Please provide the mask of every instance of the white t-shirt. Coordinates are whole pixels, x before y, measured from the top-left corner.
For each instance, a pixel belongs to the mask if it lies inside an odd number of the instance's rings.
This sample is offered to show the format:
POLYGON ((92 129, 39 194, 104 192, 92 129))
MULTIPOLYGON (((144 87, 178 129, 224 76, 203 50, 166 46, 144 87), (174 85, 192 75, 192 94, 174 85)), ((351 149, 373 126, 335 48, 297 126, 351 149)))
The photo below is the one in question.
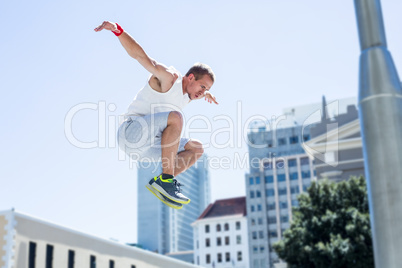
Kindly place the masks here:
POLYGON ((128 108, 125 118, 132 116, 142 116, 156 113, 172 111, 177 111, 181 112, 185 105, 189 103, 190 99, 187 93, 183 94, 182 81, 182 75, 176 70, 172 67, 168 68, 179 76, 178 77, 173 85, 170 90, 164 93, 159 92, 151 88, 149 81, 152 75, 148 79, 146 84, 137 94, 132 102, 128 108))

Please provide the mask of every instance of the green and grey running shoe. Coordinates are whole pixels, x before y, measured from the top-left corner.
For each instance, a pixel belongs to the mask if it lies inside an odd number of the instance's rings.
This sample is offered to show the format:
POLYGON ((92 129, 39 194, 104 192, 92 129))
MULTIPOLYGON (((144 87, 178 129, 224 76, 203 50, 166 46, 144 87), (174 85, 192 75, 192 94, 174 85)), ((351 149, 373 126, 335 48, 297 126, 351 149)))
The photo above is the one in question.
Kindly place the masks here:
POLYGON ((183 205, 174 201, 169 199, 160 193, 155 189, 152 187, 152 183, 153 185, 155 181, 153 177, 146 186, 147 189, 152 193, 161 201, 168 206, 175 209, 180 209, 184 206, 183 205))
POLYGON ((183 195, 181 192, 180 186, 183 186, 175 179, 163 179, 161 174, 160 176, 158 176, 154 177, 154 183, 152 183, 152 187, 155 189, 164 196, 171 200, 175 201, 175 202, 183 204, 188 204, 190 201, 190 199, 183 195))

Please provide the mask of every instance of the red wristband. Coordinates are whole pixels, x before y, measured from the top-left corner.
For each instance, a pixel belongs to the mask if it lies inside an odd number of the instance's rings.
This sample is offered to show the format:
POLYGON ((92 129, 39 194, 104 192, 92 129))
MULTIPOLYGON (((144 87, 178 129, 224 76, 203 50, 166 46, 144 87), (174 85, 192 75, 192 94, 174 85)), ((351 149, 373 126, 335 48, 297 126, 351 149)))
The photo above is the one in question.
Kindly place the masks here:
POLYGON ((117 29, 116 31, 112 31, 116 36, 120 36, 124 31, 120 25, 116 23, 117 29))

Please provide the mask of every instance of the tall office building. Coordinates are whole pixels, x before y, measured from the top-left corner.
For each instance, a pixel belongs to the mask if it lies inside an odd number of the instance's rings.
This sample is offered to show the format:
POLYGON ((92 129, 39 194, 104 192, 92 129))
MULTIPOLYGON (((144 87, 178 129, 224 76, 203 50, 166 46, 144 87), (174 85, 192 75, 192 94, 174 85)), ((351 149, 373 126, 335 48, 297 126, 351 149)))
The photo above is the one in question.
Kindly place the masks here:
POLYGON ((364 176, 364 163, 362 145, 362 139, 360 129, 360 123, 358 117, 358 112, 355 105, 349 105, 346 113, 342 113, 334 118, 322 120, 319 124, 311 128, 311 139, 305 144, 304 149, 309 155, 315 159, 314 163, 318 180, 326 178, 332 181, 337 182, 344 180, 348 180, 351 176, 364 176), (333 127, 328 128, 329 124, 333 127))
POLYGON ((183 173, 177 176, 178 181, 183 185, 182 189, 184 194, 190 198, 191 202, 179 210, 170 208, 157 199, 154 195, 144 187, 152 177, 159 175, 162 171, 161 164, 157 163, 142 164, 138 169, 138 242, 143 248, 163 254, 177 252, 193 251, 193 230, 190 224, 195 221, 208 205, 210 202, 210 185, 207 160, 205 154, 196 164, 183 173))
POLYGON ((250 255, 250 268, 271 268, 279 266, 281 262, 271 246, 282 238, 283 232, 290 227, 289 223, 292 219, 292 213, 291 208, 298 205, 297 200, 297 195, 305 191, 316 177, 313 161, 303 150, 302 143, 311 139, 310 129, 324 117, 332 117, 345 110, 349 104, 356 100, 352 98, 331 102, 330 111, 331 115, 328 115, 328 107, 325 102, 297 107, 285 110, 286 118, 279 124, 271 123, 269 129, 263 124, 256 123, 248 133, 249 144, 250 171, 246 176, 246 189, 250 255), (313 116, 316 120, 310 120, 313 116))
POLYGON ((309 132, 305 130, 302 136, 300 126, 291 128, 277 129, 276 132, 259 130, 258 132, 249 132, 249 138, 253 140, 255 144, 267 144, 266 148, 249 148, 250 158, 255 164, 250 163, 251 168, 250 173, 246 175, 247 210, 249 231, 250 259, 250 267, 259 268, 274 267, 274 264, 280 261, 272 248, 273 243, 281 239, 283 233, 289 226, 289 222, 292 217, 291 207, 297 206, 297 195, 307 189, 314 178, 315 174, 311 160, 304 152, 301 146, 301 142, 309 139, 309 132), (259 166, 254 166, 257 162, 259 166))

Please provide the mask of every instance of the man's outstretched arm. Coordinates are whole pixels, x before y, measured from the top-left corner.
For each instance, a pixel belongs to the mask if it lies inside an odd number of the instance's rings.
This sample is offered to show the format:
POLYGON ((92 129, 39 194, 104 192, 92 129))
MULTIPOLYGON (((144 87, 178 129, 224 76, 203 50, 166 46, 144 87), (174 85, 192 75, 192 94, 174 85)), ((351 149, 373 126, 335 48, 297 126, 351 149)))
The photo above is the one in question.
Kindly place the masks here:
MULTIPOLYGON (((158 63, 147 55, 143 48, 125 31, 120 35, 118 37, 122 45, 130 56, 137 60, 142 66, 152 74, 160 81, 161 85, 162 91, 167 91, 170 89, 175 78, 171 72, 168 72, 166 66, 158 63)), ((103 23, 94 29, 97 33, 98 32, 104 29, 119 33, 116 23, 105 21, 103 23)))

